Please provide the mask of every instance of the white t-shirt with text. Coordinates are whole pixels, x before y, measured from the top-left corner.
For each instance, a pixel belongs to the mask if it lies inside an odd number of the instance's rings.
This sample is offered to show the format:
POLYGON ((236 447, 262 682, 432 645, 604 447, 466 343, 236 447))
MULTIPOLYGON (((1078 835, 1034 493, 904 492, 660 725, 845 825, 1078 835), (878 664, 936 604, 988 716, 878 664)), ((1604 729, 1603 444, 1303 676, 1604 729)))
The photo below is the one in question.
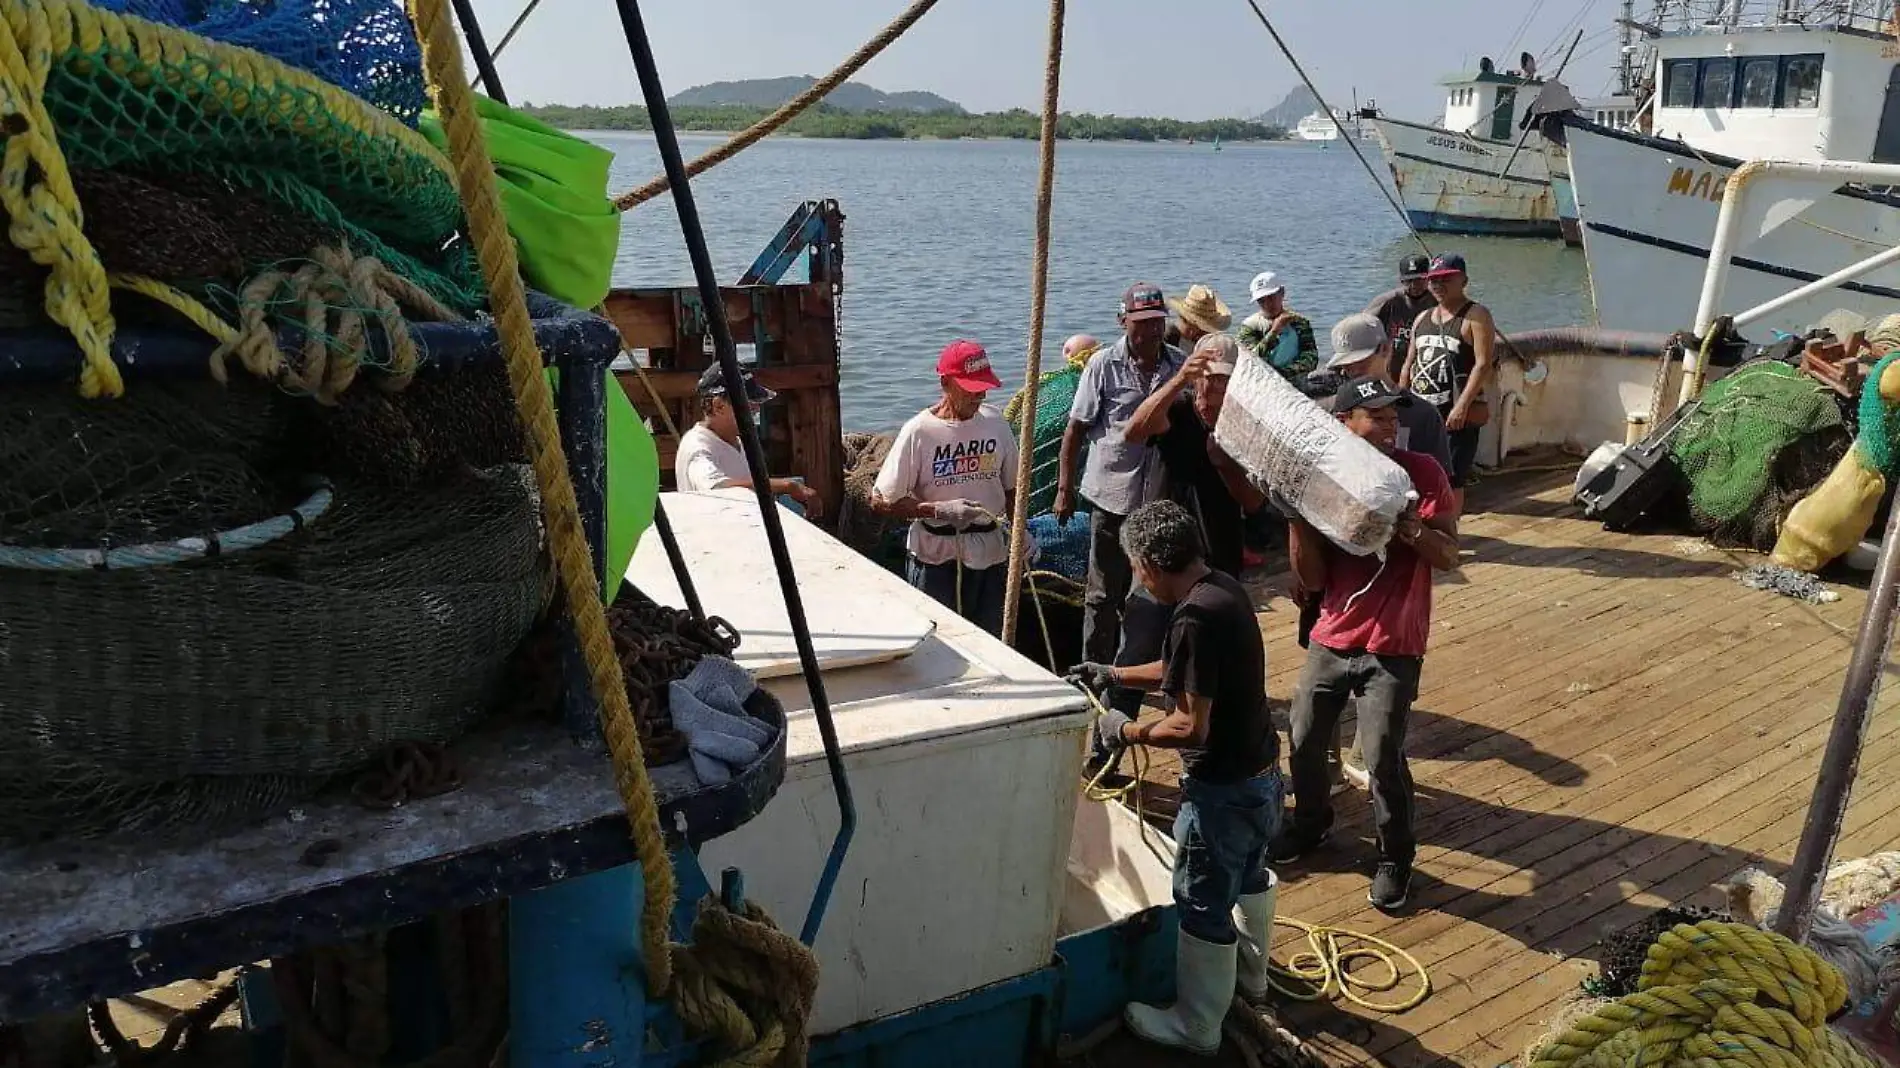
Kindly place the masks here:
POLYGON ((928 409, 913 417, 899 430, 873 486, 881 498, 892 503, 907 497, 922 502, 970 500, 997 516, 1000 524, 992 530, 955 536, 932 534, 919 522, 911 523, 906 548, 923 564, 940 564, 960 560, 965 567, 981 570, 1007 562, 1007 493, 1015 488, 1017 447, 1009 426, 993 407, 985 405, 970 420, 947 421, 928 409))
POLYGON ((725 441, 703 424, 695 424, 681 435, 675 462, 675 476, 678 490, 685 492, 703 492, 725 488, 737 481, 750 481, 750 473, 742 448, 725 441))

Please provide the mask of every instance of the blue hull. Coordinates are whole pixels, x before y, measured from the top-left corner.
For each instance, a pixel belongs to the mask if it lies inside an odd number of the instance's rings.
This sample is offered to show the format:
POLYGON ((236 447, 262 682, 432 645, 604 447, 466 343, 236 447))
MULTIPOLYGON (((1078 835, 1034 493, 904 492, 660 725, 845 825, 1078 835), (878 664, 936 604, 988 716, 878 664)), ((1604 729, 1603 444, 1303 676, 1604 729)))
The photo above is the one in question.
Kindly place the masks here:
POLYGON ((1557 220, 1503 219, 1452 215, 1438 212, 1408 211, 1407 215, 1413 227, 1422 232, 1468 235, 1548 238, 1560 236, 1561 231, 1557 220))

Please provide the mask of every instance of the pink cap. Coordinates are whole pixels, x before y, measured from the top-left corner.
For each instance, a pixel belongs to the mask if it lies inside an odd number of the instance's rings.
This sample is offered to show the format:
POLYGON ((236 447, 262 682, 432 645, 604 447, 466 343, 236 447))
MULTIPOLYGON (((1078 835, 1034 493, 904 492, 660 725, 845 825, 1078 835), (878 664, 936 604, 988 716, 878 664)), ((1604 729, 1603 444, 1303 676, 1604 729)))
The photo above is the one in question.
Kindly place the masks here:
POLYGON ((985 349, 975 341, 957 340, 944 347, 937 363, 937 371, 940 377, 949 379, 962 389, 971 393, 981 393, 1001 387, 1002 383, 992 368, 985 349))

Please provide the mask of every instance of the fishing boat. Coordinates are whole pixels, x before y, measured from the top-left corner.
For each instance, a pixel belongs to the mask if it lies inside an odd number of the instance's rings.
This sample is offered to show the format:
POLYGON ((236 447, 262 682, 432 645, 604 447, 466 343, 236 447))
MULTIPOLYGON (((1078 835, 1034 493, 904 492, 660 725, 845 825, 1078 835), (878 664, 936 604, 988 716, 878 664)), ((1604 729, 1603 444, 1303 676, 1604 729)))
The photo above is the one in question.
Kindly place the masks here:
MULTIPOLYGON (((1876 89, 1897 84, 1893 70, 1900 47, 1887 4, 1853 2, 1799 14, 1787 4, 1693 4, 1689 13, 1652 29, 1654 92, 1643 110, 1641 128, 1617 127, 1577 115, 1562 116, 1560 135, 1567 151, 1598 320, 1607 327, 1662 331, 1680 326, 1681 309, 1697 303, 1702 266, 1713 253, 1709 243, 1725 192, 1745 159, 1900 162, 1900 95, 1876 89)), ((1815 282, 1838 266, 1900 241, 1900 202, 1885 185, 1829 184, 1823 179, 1756 174, 1748 178, 1773 187, 1728 254, 1736 271, 1731 292, 1739 303, 1760 303, 1785 291, 1789 283, 1815 282)), ((1900 296, 1900 269, 1878 264, 1834 290, 1786 302, 1760 324, 1762 328, 1798 331, 1835 307, 1882 315, 1900 296)))

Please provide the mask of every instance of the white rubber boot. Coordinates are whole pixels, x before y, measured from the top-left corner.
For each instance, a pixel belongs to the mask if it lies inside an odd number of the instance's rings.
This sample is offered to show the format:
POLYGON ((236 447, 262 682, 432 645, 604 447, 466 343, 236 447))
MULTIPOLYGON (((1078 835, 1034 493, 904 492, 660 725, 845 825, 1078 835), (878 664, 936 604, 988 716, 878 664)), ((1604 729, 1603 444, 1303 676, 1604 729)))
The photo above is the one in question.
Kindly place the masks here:
POLYGON ((1269 870, 1269 888, 1259 893, 1240 897, 1238 901, 1238 988, 1243 998, 1251 1002, 1262 1002, 1269 996, 1268 967, 1276 905, 1278 884, 1277 876, 1269 870))
POLYGON ((1222 1024, 1234 996, 1237 964, 1237 944, 1222 945, 1206 942, 1181 931, 1177 944, 1177 1001, 1168 1009, 1133 1003, 1124 1008, 1124 1021, 1134 1034, 1151 1042, 1204 1055, 1216 1054, 1221 1046, 1222 1024))

